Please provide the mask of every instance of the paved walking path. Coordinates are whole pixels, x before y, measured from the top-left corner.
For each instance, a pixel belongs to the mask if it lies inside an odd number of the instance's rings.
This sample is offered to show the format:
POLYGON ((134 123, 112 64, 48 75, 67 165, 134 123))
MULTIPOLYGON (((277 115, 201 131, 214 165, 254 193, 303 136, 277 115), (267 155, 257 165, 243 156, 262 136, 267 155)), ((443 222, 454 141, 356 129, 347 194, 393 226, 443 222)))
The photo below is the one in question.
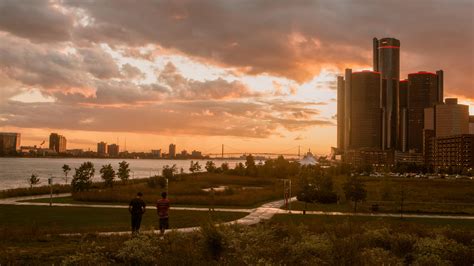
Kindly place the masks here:
MULTIPOLYGON (((216 208, 215 211, 242 212, 250 213, 246 216, 231 222, 222 223, 225 224, 233 224, 250 225, 257 224, 263 220, 271 219, 276 214, 282 214, 289 213, 289 211, 279 208, 285 204, 285 200, 278 200, 263 204, 259 207, 252 209, 240 209, 216 208)), ((358 213, 336 212, 310 211, 306 211, 306 215, 337 216, 351 216, 374 217, 400 217, 400 214, 390 213, 358 213)), ((19 202, 20 201, 25 201, 48 197, 44 195, 40 195, 38 196, 18 197, 14 198, 0 199, 0 204, 9 205, 22 205, 45 206, 49 206, 49 203, 19 202)), ((403 217, 408 218, 450 219, 469 220, 474 220, 474 216, 441 215, 419 214, 403 214, 403 217)), ((81 207, 104 208, 128 208, 128 205, 111 205, 89 204, 79 204, 57 203, 53 203, 54 206, 81 207)), ((209 208, 191 207, 172 207, 171 210, 209 211, 209 208)), ((165 231, 168 233, 172 231, 185 232, 191 232, 199 230, 199 227, 187 227, 165 231)), ((130 230, 123 232, 99 232, 98 235, 125 235, 130 234, 130 230)), ((66 197, 72 195, 69 193, 53 195, 53 197, 66 197)), ((143 233, 159 233, 158 229, 153 231, 146 231, 143 233)), ((74 233, 72 234, 62 234, 68 236, 81 235, 81 233, 74 233)), ((290 211, 294 214, 302 214, 304 211, 290 211)), ((296 197, 292 197, 290 201, 296 201, 296 197)))

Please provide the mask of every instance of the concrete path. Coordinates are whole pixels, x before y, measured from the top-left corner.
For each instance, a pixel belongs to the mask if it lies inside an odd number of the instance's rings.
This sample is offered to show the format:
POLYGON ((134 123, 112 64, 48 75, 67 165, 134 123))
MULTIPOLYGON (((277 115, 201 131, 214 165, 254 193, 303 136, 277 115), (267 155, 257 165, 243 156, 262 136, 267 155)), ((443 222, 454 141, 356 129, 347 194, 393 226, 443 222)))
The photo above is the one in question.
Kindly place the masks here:
MULTIPOLYGON (((35 196, 29 196, 19 197, 0 199, 0 205, 16 205, 39 206, 48 206, 51 204, 44 202, 27 202, 29 201, 39 199, 49 199, 49 195, 37 195, 35 196)), ((98 204, 64 203, 54 203, 53 201, 53 206, 72 207, 79 207, 102 208, 128 208, 128 205, 124 204, 123 205, 109 204, 98 204)), ((255 209, 241 208, 215 208, 214 211, 227 212, 241 212, 250 213, 255 209)), ((205 207, 171 207, 172 210, 182 210, 205 211, 209 211, 209 208, 205 207)), ((71 193, 53 194, 53 198, 67 197, 71 196, 71 193)), ((154 205, 150 207, 155 208, 154 205)))

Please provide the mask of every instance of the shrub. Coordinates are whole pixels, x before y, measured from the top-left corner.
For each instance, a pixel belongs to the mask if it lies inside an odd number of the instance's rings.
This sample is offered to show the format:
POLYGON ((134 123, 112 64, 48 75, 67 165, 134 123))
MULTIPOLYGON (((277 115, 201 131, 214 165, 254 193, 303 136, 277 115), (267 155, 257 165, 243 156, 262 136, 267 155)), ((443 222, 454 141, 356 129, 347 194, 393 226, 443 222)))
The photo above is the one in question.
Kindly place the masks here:
POLYGON ((147 179, 147 184, 150 188, 154 188, 159 187, 163 189, 166 188, 166 184, 167 182, 165 177, 163 176, 152 176, 147 179))
POLYGON ((219 260, 219 259, 224 251, 226 246, 225 238, 223 234, 216 225, 213 224, 211 220, 208 223, 201 227, 201 233, 203 237, 203 244, 204 252, 207 256, 214 260, 219 260))
POLYGON ((78 249, 75 254, 68 256, 62 261, 61 265, 104 265, 111 264, 111 261, 106 257, 105 250, 104 246, 99 246, 94 242, 87 241, 79 245, 78 249))
POLYGON ((124 242, 122 248, 121 247, 117 254, 117 257, 125 262, 125 263, 135 265, 145 265, 156 264, 157 262, 159 248, 156 240, 156 236, 143 234, 139 234, 141 235, 136 236, 131 239, 124 242))
POLYGON ((389 265, 393 266, 398 265, 404 265, 402 260, 393 255, 390 251, 385 250, 381 248, 371 248, 369 249, 365 249, 361 254, 361 265, 377 266, 380 265, 389 265))

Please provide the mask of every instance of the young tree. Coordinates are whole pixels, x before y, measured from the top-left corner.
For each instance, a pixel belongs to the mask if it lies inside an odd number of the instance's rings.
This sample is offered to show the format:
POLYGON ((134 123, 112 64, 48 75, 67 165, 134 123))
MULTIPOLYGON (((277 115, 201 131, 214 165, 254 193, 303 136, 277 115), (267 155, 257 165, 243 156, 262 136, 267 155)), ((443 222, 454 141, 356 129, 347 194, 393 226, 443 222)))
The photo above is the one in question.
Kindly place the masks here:
POLYGON ((116 174, 111 164, 107 164, 109 165, 103 165, 101 169, 100 170, 101 177, 104 181, 105 182, 105 186, 110 187, 114 186, 113 185, 113 182, 116 175, 116 174))
POLYGON ((189 170, 190 170, 191 173, 199 172, 201 170, 201 166, 198 161, 195 162, 191 161, 189 170))
POLYGON ((94 175, 95 171, 95 170, 94 166, 92 162, 84 162, 80 167, 75 169, 75 173, 72 180, 71 184, 73 191, 84 191, 89 189, 92 184, 92 179, 94 175))
POLYGON ((29 186, 30 184, 30 188, 31 190, 33 186, 38 184, 40 181, 40 180, 36 174, 32 174, 30 178, 27 179, 29 186))
POLYGON ((208 173, 212 173, 216 172, 217 169, 215 163, 212 161, 207 161, 206 164, 205 168, 208 173))
POLYGON ((129 163, 125 162, 127 161, 123 161, 119 163, 119 168, 117 174, 119 178, 123 181, 127 181, 128 180, 130 176, 130 172, 129 163))
POLYGON ((223 162, 225 163, 222 163, 221 168, 224 173, 228 172, 229 170, 229 164, 227 162, 223 162))
POLYGON ((176 165, 174 165, 170 167, 169 165, 165 165, 162 170, 162 176, 167 179, 170 180, 172 180, 173 179, 176 172, 177 172, 177 168, 176 165))
POLYGON ((350 176, 346 182, 343 187, 343 189, 345 193, 346 199, 350 200, 354 202, 354 212, 356 212, 357 208, 357 203, 366 199, 367 193, 367 192, 363 183, 358 177, 354 176, 350 176))
POLYGON ((63 171, 65 175, 65 181, 67 185, 68 182, 68 174, 70 170, 71 172, 71 169, 69 165, 65 164, 62 167, 63 171))
POLYGON ((256 166, 254 157, 250 154, 246 157, 245 167, 246 165, 246 172, 245 172, 247 176, 256 176, 257 172, 257 168, 256 166))

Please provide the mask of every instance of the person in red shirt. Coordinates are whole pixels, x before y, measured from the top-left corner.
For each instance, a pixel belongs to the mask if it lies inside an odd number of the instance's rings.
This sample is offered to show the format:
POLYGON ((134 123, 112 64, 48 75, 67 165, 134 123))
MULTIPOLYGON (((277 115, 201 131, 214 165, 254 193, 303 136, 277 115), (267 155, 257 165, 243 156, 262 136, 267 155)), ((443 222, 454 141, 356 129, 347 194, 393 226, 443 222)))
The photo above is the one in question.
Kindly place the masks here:
POLYGON ((159 219, 159 226, 160 232, 163 236, 165 230, 169 228, 169 214, 170 202, 167 198, 167 193, 165 192, 161 192, 162 199, 158 200, 156 207, 157 207, 157 212, 159 219))

